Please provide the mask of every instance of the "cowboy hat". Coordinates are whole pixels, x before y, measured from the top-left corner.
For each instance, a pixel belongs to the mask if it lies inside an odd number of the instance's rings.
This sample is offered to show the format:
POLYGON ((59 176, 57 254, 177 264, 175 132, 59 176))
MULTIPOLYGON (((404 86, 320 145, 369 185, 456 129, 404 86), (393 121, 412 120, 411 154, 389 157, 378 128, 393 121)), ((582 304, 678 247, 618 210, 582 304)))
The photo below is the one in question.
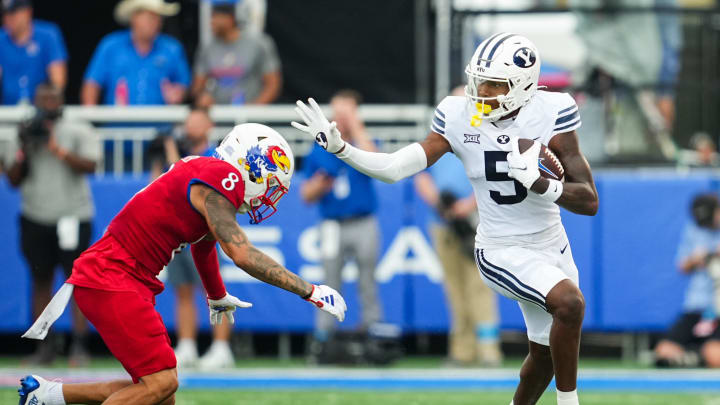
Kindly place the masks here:
POLYGON ((136 11, 143 10, 147 10, 162 16, 174 16, 180 11, 180 5, 176 3, 165 3, 164 0, 123 0, 116 6, 114 14, 118 23, 124 24, 128 23, 131 17, 136 11))

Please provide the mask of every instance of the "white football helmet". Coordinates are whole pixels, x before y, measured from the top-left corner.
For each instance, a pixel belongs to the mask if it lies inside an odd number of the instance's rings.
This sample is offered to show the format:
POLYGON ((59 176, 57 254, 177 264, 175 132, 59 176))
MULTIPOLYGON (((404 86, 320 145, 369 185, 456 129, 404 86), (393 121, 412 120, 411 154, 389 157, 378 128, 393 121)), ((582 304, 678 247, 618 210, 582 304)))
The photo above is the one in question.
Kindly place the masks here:
POLYGON ((287 193, 294 170, 294 158, 291 148, 284 138, 279 133, 267 126, 253 123, 236 125, 215 150, 215 157, 223 160, 235 166, 241 174, 245 187, 244 203, 238 211, 250 215, 250 223, 257 224, 274 214, 277 210, 276 206, 279 200, 287 193))
POLYGON ((538 82, 541 62, 538 50, 531 41, 520 35, 509 33, 499 33, 484 40, 477 48, 465 70, 468 80, 465 90, 466 97, 475 105, 479 113, 479 118, 495 121, 527 104, 538 88, 538 82), (477 94, 483 85, 499 82, 507 83, 509 90, 506 94, 495 97, 482 97, 477 94), (487 102, 491 100, 497 100, 500 108, 492 109, 487 102))

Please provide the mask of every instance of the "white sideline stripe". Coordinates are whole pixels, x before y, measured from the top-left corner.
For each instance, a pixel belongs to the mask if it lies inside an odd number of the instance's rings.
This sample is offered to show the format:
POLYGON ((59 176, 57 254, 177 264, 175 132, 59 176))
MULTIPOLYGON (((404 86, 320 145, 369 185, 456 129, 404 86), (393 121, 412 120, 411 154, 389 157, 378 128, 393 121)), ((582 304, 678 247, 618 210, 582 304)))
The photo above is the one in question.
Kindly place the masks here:
MULTIPOLYGON (((404 381, 423 380, 451 381, 455 380, 484 381, 501 381, 518 379, 518 369, 472 369, 452 370, 430 369, 374 369, 332 368, 328 367, 315 369, 241 368, 221 372, 179 371, 179 377, 200 380, 227 379, 236 379, 245 381, 274 379, 281 380, 307 381, 322 380, 350 381, 358 379, 366 380, 370 379, 404 381)), ((672 381, 680 379, 694 381, 711 381, 720 382, 720 370, 636 370, 612 369, 587 369, 579 372, 579 380, 588 379, 608 381, 672 381)), ((0 387, 17 387, 21 378, 28 374, 35 374, 47 379, 60 379, 64 382, 88 382, 115 379, 126 379, 130 377, 121 369, 42 369, 0 368, 0 387)))

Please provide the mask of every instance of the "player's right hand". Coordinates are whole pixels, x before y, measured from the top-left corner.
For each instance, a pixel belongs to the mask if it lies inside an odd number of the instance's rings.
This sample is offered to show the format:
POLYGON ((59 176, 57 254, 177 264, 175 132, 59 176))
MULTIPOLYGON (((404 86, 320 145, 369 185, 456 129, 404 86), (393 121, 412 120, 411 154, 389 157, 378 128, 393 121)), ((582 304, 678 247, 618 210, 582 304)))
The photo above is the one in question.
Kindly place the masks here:
POLYGON ((222 299, 214 300, 209 298, 207 299, 210 312, 210 321, 212 325, 218 324, 222 324, 223 313, 228 320, 232 325, 234 322, 233 312, 238 308, 247 308, 252 307, 251 303, 243 301, 227 293, 222 299))
POLYGON ((341 322, 344 320, 347 307, 343 298, 335 289, 325 285, 313 285, 313 290, 310 297, 306 299, 308 301, 312 303, 322 310, 326 311, 336 317, 341 322))
POLYGON ((336 122, 330 123, 324 115, 321 109, 312 97, 308 101, 309 107, 299 99, 296 103, 298 107, 294 108, 296 112, 306 124, 306 126, 294 121, 290 124, 297 129, 308 133, 313 136, 317 144, 324 148, 327 151, 335 154, 341 151, 345 144, 341 137, 341 133, 336 127, 336 122))
POLYGON ((541 144, 535 140, 531 147, 522 153, 519 150, 518 137, 513 137, 510 142, 513 150, 507 154, 508 168, 509 166, 508 177, 516 180, 529 190, 534 183, 540 176, 538 164, 539 155, 541 148, 541 144))

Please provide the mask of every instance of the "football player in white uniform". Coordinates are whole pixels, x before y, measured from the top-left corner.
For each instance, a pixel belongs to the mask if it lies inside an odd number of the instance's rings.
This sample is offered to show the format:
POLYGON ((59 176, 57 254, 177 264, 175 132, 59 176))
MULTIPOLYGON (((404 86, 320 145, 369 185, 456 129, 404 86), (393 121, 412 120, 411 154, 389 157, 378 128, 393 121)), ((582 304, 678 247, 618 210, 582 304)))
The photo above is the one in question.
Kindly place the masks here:
POLYGON ((386 182, 393 182, 415 174, 436 162, 444 153, 451 152, 462 160, 477 199, 480 222, 477 229, 475 257, 482 279, 498 293, 518 301, 526 323, 529 342, 529 353, 520 371, 520 381, 511 404, 520 405, 535 404, 555 375, 558 405, 578 405, 576 384, 579 342, 584 311, 584 298, 578 286, 578 274, 561 221, 558 205, 581 215, 594 215, 598 208, 598 196, 589 165, 579 148, 576 130, 580 125, 578 109, 570 94, 538 91, 540 56, 534 44, 520 35, 501 33, 487 39, 479 45, 466 69, 468 80, 464 97, 447 97, 437 106, 427 138, 390 154, 363 151, 343 141, 334 123, 329 123, 314 100, 309 100, 309 107, 299 100, 296 110, 306 125, 293 122, 293 126, 312 135, 318 144, 361 172, 386 182), (555 153, 564 168, 563 181, 541 177, 539 159, 541 143, 555 153), (534 140, 533 145, 521 153, 517 144, 520 138, 534 140))

